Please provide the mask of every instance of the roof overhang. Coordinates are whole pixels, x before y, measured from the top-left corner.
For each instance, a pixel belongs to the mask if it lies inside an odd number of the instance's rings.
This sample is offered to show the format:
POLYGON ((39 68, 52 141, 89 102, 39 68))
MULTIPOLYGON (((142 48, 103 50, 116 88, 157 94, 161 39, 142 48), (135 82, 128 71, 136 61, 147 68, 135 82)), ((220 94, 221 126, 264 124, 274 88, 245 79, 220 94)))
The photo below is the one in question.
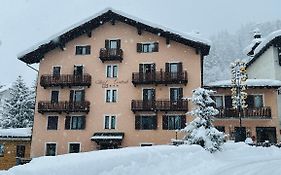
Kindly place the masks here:
POLYGON ((162 37, 166 38, 167 40, 171 40, 193 47, 198 51, 204 56, 209 54, 210 46, 209 42, 205 40, 192 36, 186 36, 165 28, 162 28, 158 26, 154 26, 136 18, 118 11, 111 9, 105 9, 108 11, 103 11, 94 16, 89 19, 85 20, 54 36, 40 43, 36 46, 18 55, 18 59, 28 64, 39 63, 46 53, 54 49, 59 48, 63 49, 66 43, 84 34, 91 35, 91 31, 100 26, 108 22, 116 23, 114 21, 119 21, 135 27, 139 30, 147 31, 162 37))

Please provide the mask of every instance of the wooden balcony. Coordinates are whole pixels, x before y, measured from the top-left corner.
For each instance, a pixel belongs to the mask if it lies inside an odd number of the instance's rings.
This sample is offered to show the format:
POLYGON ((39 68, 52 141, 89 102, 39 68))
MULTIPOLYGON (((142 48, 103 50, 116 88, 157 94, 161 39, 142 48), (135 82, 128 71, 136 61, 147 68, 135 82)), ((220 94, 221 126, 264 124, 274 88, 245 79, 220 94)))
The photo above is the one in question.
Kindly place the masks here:
POLYGON ((133 112, 148 111, 169 111, 182 111, 187 112, 188 110, 188 101, 186 100, 174 101, 164 100, 150 101, 136 100, 132 100, 131 105, 131 109, 133 112))
MULTIPOLYGON (((271 119, 271 108, 269 107, 262 107, 260 108, 250 108, 244 109, 242 113, 241 118, 254 119, 271 119)), ((219 114, 214 118, 221 119, 232 119, 230 118, 238 119, 238 112, 236 109, 228 108, 222 108, 217 110, 219 110, 219 114)))
POLYGON ((81 75, 83 76, 70 74, 65 74, 63 75, 56 76, 50 75, 42 75, 40 79, 40 85, 45 88, 50 87, 64 87, 81 86, 85 86, 90 87, 91 83, 91 75, 87 74, 81 75))
POLYGON ((155 71, 157 72, 149 73, 144 73, 138 72, 132 73, 132 82, 135 86, 141 84, 166 84, 164 85, 171 84, 182 84, 186 85, 188 81, 187 72, 188 71, 178 72, 171 72, 155 71))
POLYGON ((100 51, 100 59, 102 62, 109 61, 118 61, 122 62, 123 58, 123 50, 119 48, 115 49, 105 48, 101 48, 100 51))
POLYGON ((38 104, 38 112, 41 113, 51 112, 62 113, 79 112, 83 112, 88 113, 90 109, 90 102, 86 101, 80 102, 75 102, 63 101, 56 103, 52 103, 49 101, 40 101, 38 104))

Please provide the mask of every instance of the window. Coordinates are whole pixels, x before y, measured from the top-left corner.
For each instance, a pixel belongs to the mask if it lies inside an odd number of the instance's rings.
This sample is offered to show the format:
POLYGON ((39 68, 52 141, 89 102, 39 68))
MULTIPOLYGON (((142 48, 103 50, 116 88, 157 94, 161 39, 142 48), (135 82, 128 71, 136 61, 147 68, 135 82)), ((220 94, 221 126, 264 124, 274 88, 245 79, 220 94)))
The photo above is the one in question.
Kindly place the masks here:
POLYGON ((183 89, 181 88, 170 88, 170 98, 171 102, 174 102, 181 101, 183 97, 183 89))
POLYGON ((87 55, 91 54, 91 46, 90 45, 86 45, 84 46, 76 46, 76 55, 87 55))
POLYGON ((183 71, 183 67, 181 62, 177 63, 166 63, 165 66, 165 72, 175 73, 182 72, 183 71))
POLYGON ((85 90, 71 90, 70 93, 70 102, 83 102, 85 99, 85 90))
POLYGON ((51 103, 58 103, 59 93, 59 91, 52 91, 51 94, 51 103))
POLYGON ((152 42, 150 43, 137 43, 137 52, 148 53, 154 52, 158 52, 159 50, 159 43, 157 42, 152 42))
POLYGON ((105 48, 109 49, 114 50, 121 48, 121 40, 119 39, 116 39, 112 40, 105 40, 105 48))
POLYGON ((247 100, 246 98, 247 105, 248 103, 248 108, 259 108, 263 107, 263 96, 261 95, 248 95, 247 100))
POLYGON ((4 156, 4 144, 0 144, 0 157, 4 156))
POLYGON ((68 129, 73 130, 80 130, 85 129, 86 122, 85 117, 86 116, 67 116, 65 122, 65 129, 70 130, 68 129))
POLYGON ((74 75, 77 76, 82 76, 83 74, 83 66, 81 65, 75 65, 74 68, 74 75))
POLYGON ((54 67, 53 68, 53 76, 60 76, 60 71, 61 67, 57 66, 56 66, 54 67))
POLYGON ((151 116, 136 116, 135 119, 135 129, 142 130, 150 130, 157 129, 157 116, 155 115, 151 116))
POLYGON ((80 151, 80 143, 70 143, 69 146, 69 153, 79 153, 80 151))
POLYGON ((46 146, 46 150, 45 155, 48 156, 55 156, 56 154, 56 143, 47 143, 46 146))
POLYGON ((106 92, 106 102, 108 103, 112 102, 116 102, 117 100, 117 90, 113 89, 107 89, 106 92))
POLYGON ((215 107, 218 108, 223 108, 224 104, 223 106, 223 96, 214 96, 212 97, 215 103, 215 107))
POLYGON ((17 157, 24 158, 25 156, 25 145, 17 145, 17 149, 16 154, 17 157))
POLYGON ((107 116, 109 115, 105 116, 104 123, 104 128, 107 129, 115 129, 116 121, 116 116, 107 116))
POLYGON ((117 65, 107 65, 106 72, 107 78, 117 78, 117 73, 118 69, 117 65))
POLYGON ((50 130, 57 130, 58 122, 58 116, 48 116, 48 120, 47 129, 50 130))
POLYGON ((183 129, 186 125, 186 116, 184 115, 164 115, 162 119, 162 126, 163 130, 172 130, 183 129))

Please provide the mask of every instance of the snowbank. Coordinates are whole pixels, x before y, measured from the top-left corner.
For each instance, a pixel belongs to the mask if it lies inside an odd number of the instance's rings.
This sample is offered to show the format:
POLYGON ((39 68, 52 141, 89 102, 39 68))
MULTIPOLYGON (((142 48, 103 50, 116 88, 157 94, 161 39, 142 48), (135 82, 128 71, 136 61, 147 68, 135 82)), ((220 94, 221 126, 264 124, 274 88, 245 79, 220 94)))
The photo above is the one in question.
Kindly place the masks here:
POLYGON ((12 128, 10 129, 0 129, 0 137, 31 137, 31 128, 12 128))
POLYGON ((85 153, 62 155, 54 157, 42 157, 34 159, 28 164, 15 167, 7 171, 0 171, 0 175, 65 175, 124 175, 128 174, 141 175, 188 175, 186 174, 199 175, 241 174, 245 175, 254 174, 262 174, 279 175, 281 171, 281 149, 274 147, 265 148, 261 147, 252 147, 242 143, 226 143, 223 147, 223 151, 211 154, 199 146, 195 145, 169 146, 135 147, 113 150, 96 151, 85 153))
MULTIPOLYGON (((277 80, 267 79, 247 79, 246 81, 246 85, 250 87, 281 87, 281 81, 277 80)), ((223 80, 221 81, 211 82, 204 85, 207 87, 232 87, 231 80, 223 80)))

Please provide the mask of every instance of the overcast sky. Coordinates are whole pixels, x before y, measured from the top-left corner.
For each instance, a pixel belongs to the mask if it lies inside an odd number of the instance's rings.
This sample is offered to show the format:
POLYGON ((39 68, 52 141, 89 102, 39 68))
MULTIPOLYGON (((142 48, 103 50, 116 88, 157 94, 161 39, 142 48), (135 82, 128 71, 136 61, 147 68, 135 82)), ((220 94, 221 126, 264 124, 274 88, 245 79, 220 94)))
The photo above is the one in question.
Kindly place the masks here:
POLYGON ((0 59, 1 63, 0 76, 0 84, 9 84, 13 82, 18 75, 22 75, 29 85, 32 83, 36 76, 36 72, 27 67, 26 65, 17 59, 16 55, 43 40, 63 30, 69 26, 98 12, 107 7, 111 7, 126 12, 126 13, 163 26, 166 26, 180 32, 189 33, 193 31, 198 31, 207 38, 211 35, 222 30, 227 30, 234 33, 240 26, 249 22, 254 22, 259 23, 267 21, 273 21, 281 18, 281 0, 186 0, 175 0, 171 1, 165 0, 142 0, 138 1, 126 0, 0 0, 0 59))

